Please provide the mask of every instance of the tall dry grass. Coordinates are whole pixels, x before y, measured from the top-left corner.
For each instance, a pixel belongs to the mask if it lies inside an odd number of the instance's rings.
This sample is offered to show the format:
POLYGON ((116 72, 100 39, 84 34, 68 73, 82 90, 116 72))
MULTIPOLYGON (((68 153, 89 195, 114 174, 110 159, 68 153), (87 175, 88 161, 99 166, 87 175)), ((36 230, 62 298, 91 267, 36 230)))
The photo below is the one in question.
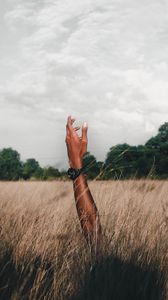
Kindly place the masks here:
POLYGON ((168 299, 168 181, 132 180, 126 181, 90 181, 89 186, 99 211, 103 232, 104 239, 101 259, 97 265, 92 265, 90 253, 82 234, 76 211, 72 183, 68 182, 0 182, 0 299, 24 300, 57 299, 63 300, 68 299, 99 299, 158 300, 168 299))

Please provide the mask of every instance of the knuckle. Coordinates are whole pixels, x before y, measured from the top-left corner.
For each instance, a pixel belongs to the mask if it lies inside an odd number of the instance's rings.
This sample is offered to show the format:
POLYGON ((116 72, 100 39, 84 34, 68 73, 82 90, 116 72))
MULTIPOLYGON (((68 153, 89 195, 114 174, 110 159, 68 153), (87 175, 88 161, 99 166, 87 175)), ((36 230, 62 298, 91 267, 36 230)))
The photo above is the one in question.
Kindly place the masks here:
POLYGON ((65 139, 66 144, 67 142, 68 144, 69 139, 67 136, 65 139))
POLYGON ((83 139, 82 141, 83 143, 87 143, 89 141, 87 139, 83 139))

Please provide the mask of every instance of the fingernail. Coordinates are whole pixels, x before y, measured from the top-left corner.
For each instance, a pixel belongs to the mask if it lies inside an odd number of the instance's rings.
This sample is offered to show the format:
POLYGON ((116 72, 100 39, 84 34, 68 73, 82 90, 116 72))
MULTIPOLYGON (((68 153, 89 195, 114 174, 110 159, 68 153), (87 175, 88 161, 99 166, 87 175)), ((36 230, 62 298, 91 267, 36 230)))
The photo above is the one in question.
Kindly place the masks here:
POLYGON ((84 122, 83 126, 86 127, 87 127, 87 122, 84 122))

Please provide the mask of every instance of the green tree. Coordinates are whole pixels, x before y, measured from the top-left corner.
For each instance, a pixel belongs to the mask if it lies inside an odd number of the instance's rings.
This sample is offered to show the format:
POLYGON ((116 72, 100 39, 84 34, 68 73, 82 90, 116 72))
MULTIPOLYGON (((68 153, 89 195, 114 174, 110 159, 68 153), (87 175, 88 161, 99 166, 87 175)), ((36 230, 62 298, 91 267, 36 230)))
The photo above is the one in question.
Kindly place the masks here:
POLYGON ((152 158, 152 159, 155 163, 155 173, 160 177, 167 178, 168 176, 168 131, 168 122, 167 122, 160 126, 160 127, 156 136, 151 138, 147 141, 145 145, 148 153, 152 158))
POLYGON ((3 180, 18 180, 22 175, 22 164, 20 160, 20 155, 17 151, 12 149, 13 148, 5 148, 0 151, 0 179, 3 180))
POLYGON ((162 141, 163 142, 168 142, 168 122, 165 122, 164 124, 159 127, 159 134, 162 141))
POLYGON ((41 179, 42 180, 44 176, 44 169, 43 168, 39 166, 36 170, 34 174, 33 173, 33 177, 35 177, 37 179, 41 179))
POLYGON ((116 178, 116 179, 119 178, 127 177, 130 173, 130 169, 132 166, 132 161, 131 157, 132 155, 130 149, 131 148, 128 144, 124 143, 125 144, 119 144, 110 148, 109 152, 107 154, 105 161, 106 170, 106 174, 105 179, 116 178))
POLYGON ((61 177, 61 174, 58 169, 51 166, 44 168, 43 175, 43 179, 47 180, 48 179, 52 179, 61 177))
POLYGON ((30 177, 35 177, 39 175, 41 171, 40 168, 38 161, 37 162, 34 158, 30 158, 28 159, 27 159, 25 163, 23 165, 23 178, 26 179, 26 180, 32 178, 30 177))
POLYGON ((93 179, 98 176, 99 176, 102 165, 102 163, 101 162, 97 162, 95 156, 91 155, 90 152, 87 152, 83 157, 83 165, 86 166, 87 170, 87 178, 89 179, 93 179))

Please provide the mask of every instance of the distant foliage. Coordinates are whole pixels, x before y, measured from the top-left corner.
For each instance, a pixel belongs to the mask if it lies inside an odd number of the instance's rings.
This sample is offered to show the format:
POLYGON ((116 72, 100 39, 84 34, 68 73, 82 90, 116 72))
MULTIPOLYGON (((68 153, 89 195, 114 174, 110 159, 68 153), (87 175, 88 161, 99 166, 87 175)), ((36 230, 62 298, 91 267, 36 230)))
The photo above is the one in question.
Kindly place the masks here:
POLYGON ((168 178, 168 121, 160 127, 156 136, 151 138, 147 141, 145 145, 131 146, 125 143, 112 146, 106 156, 105 162, 97 162, 93 155, 89 155, 89 151, 84 158, 84 165, 88 165, 88 178, 91 179, 95 178, 108 180, 109 179, 116 179, 139 178, 144 178, 146 177, 151 178, 164 179, 168 178))
POLYGON ((7 149, 2 149, 0 152, 0 179, 3 180, 18 180, 21 176, 22 178, 22 164, 20 160, 20 155, 17 151, 12 149, 13 148, 5 148, 7 149))
POLYGON ((43 171, 43 179, 45 180, 50 179, 50 180, 55 178, 59 178, 61 175, 61 174, 58 169, 51 166, 44 168, 43 171))
POLYGON ((27 159, 25 163, 23 165, 23 172, 22 174, 24 179, 30 179, 32 177, 37 177, 37 178, 42 176, 41 170, 42 172, 42 170, 39 165, 38 161, 34 160, 36 159, 31 158, 29 159, 27 159))
MULTIPOLYGON (((86 153, 83 158, 83 164, 86 168, 87 178, 92 180, 93 179, 101 180, 116 179, 141 178, 166 179, 168 178, 168 122, 166 122, 162 125, 161 125, 156 136, 149 139, 144 145, 132 146, 126 143, 113 146, 109 149, 104 162, 97 161, 94 155, 89 152, 86 153)), ((27 159, 26 162, 21 162, 19 153, 11 148, 8 148, 0 150, 0 180, 15 180, 22 179, 27 180, 31 179, 48 180, 58 179, 67 180, 67 170, 59 170, 52 166, 42 168, 34 158, 27 159)))

